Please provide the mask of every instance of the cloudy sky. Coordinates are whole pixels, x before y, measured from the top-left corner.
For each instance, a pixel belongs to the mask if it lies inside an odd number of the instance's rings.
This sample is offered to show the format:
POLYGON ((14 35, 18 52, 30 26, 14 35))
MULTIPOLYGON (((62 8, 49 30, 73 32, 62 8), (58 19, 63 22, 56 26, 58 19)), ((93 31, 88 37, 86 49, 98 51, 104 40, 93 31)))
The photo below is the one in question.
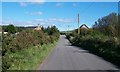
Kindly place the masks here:
POLYGON ((110 13, 114 12, 118 13, 118 3, 116 2, 4 2, 2 3, 0 3, 1 4, 2 4, 2 25, 14 24, 16 26, 35 26, 39 24, 45 27, 54 25, 57 26, 60 31, 68 30, 68 26, 70 31, 71 30, 77 28, 77 18, 78 12, 80 15, 80 24, 85 24, 89 27, 93 27, 92 26, 97 19, 100 18, 109 14, 110 13))

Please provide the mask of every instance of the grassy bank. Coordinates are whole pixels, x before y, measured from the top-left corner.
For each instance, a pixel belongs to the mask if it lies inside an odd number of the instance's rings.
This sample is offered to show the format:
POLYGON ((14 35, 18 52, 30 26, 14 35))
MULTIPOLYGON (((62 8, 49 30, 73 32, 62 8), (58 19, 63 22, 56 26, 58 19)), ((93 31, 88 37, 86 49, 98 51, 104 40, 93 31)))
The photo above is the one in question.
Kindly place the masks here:
POLYGON ((8 69, 11 70, 34 70, 41 64, 39 63, 43 63, 42 62, 51 51, 53 49, 57 42, 53 42, 55 43, 43 44, 42 46, 34 47, 36 46, 28 48, 27 48, 23 50, 19 51, 18 52, 9 54, 9 57, 12 57, 13 63, 12 61, 12 66, 8 69))
POLYGON ((90 50, 88 51, 99 56, 112 63, 118 66, 119 68, 120 66, 120 42, 119 44, 120 40, 118 37, 110 37, 103 35, 93 35, 95 36, 89 35, 84 36, 78 35, 80 36, 73 36, 75 37, 68 35, 67 37, 72 44, 73 45, 80 47, 84 48, 82 49, 90 50))
POLYGON ((108 38, 108 40, 103 39, 105 40, 102 39, 103 37, 101 39, 95 38, 91 39, 93 38, 84 39, 86 38, 79 38, 79 41, 81 42, 77 42, 77 40, 74 44, 73 42, 73 45, 76 45, 88 50, 93 53, 104 58, 104 59, 113 63, 119 66, 120 66, 120 61, 119 63, 120 59, 120 45, 119 45, 115 42, 114 38, 108 38), (80 44, 77 44, 78 43, 80 44))
POLYGON ((0 72, 2 71, 2 56, 0 56, 0 72))
MULTIPOLYGON (((49 27, 44 29, 43 27, 42 30, 35 30, 27 28, 26 28, 17 34, 12 32, 8 30, 7 31, 9 32, 6 34, 2 34, 2 71, 6 72, 6 70, 35 70, 38 65, 40 64, 48 54, 51 49, 55 46, 55 41, 57 41, 58 40, 60 35, 58 30, 54 25, 53 27, 49 27)), ((11 30, 11 26, 10 24, 7 29, 9 29, 11 30)), ((13 27, 15 28, 17 27, 14 27, 12 24, 12 28, 13 27)), ((4 29, 3 29, 4 31, 6 30, 4 29)))
POLYGON ((95 23, 92 28, 80 28, 80 34, 77 33, 78 29, 73 30, 72 33, 70 33, 66 35, 69 40, 72 44, 73 45, 81 47, 84 49, 89 50, 89 52, 90 52, 99 56, 112 63, 120 67, 120 31, 119 33, 120 29, 120 24, 118 22, 118 17, 117 13, 110 13, 110 14, 101 18, 100 18, 96 21, 95 22, 95 23))

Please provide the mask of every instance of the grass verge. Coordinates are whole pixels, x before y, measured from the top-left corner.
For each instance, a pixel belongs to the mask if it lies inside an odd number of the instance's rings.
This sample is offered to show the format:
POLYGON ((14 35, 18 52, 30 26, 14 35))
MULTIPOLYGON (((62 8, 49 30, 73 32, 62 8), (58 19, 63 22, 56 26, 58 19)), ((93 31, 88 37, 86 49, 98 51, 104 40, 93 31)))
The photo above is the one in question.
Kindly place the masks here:
POLYGON ((41 47, 31 47, 20 51, 15 53, 12 53, 8 56, 11 56, 13 61, 11 62, 13 62, 11 68, 10 66, 9 70, 35 70, 38 66, 41 62, 42 64, 42 62, 51 51, 53 49, 57 42, 52 43, 54 44, 51 43, 42 45, 41 47))

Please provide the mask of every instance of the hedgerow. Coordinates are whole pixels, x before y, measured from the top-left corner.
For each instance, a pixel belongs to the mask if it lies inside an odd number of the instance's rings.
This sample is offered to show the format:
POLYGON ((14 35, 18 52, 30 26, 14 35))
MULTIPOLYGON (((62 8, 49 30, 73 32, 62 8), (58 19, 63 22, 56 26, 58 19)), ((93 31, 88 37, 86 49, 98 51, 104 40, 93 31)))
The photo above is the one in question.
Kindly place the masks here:
MULTIPOLYGON (((119 29, 120 25, 118 22, 118 15, 116 13, 112 13, 110 14, 109 15, 102 18, 100 19, 99 17, 98 21, 96 21, 92 28, 88 29, 81 28, 80 30, 80 34, 78 35, 74 35, 75 33, 70 34, 66 35, 66 36, 72 44, 83 48, 84 49, 86 49, 95 54, 100 56, 109 61, 115 64, 120 67, 120 33, 119 35, 120 27, 119 29)), ((78 30, 77 28, 76 30, 78 30)), ((77 34, 77 31, 76 32, 77 34)))
POLYGON ((18 52, 19 51, 26 49, 30 47, 35 46, 39 48, 40 48, 40 46, 44 45, 42 44, 55 43, 53 42, 58 40, 60 35, 59 32, 60 31, 57 31, 51 30, 52 34, 50 35, 46 34, 45 32, 41 30, 42 31, 36 31, 32 29, 27 29, 20 32, 20 33, 16 35, 14 34, 8 33, 10 34, 3 34, 2 43, 2 55, 3 59, 2 66, 3 71, 4 71, 8 70, 11 66, 12 64, 16 59, 13 58, 15 57, 10 57, 9 54, 18 52))
POLYGON ((120 61, 119 63, 120 59, 120 44, 117 43, 114 38, 107 38, 109 39, 104 41, 101 36, 101 39, 97 38, 98 37, 94 38, 87 38, 86 40, 84 36, 84 38, 78 37, 77 38, 79 39, 73 40, 73 43, 71 44, 76 45, 88 50, 93 53, 103 57, 104 58, 109 61, 119 66, 120 66, 120 61))

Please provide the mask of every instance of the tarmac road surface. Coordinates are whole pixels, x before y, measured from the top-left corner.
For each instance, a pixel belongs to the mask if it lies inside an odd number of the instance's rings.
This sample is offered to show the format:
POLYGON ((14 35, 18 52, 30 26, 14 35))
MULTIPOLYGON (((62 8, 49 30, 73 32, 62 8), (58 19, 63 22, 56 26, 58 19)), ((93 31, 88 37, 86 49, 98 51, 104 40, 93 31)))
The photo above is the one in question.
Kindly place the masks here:
POLYGON ((118 68, 116 68, 116 66, 112 64, 111 63, 106 61, 100 57, 97 56, 88 52, 89 51, 84 50, 81 48, 75 46, 71 46, 71 45, 67 39, 66 39, 64 35, 61 35, 58 43, 56 46, 49 55, 43 62, 38 69, 39 70, 118 70, 118 68))

